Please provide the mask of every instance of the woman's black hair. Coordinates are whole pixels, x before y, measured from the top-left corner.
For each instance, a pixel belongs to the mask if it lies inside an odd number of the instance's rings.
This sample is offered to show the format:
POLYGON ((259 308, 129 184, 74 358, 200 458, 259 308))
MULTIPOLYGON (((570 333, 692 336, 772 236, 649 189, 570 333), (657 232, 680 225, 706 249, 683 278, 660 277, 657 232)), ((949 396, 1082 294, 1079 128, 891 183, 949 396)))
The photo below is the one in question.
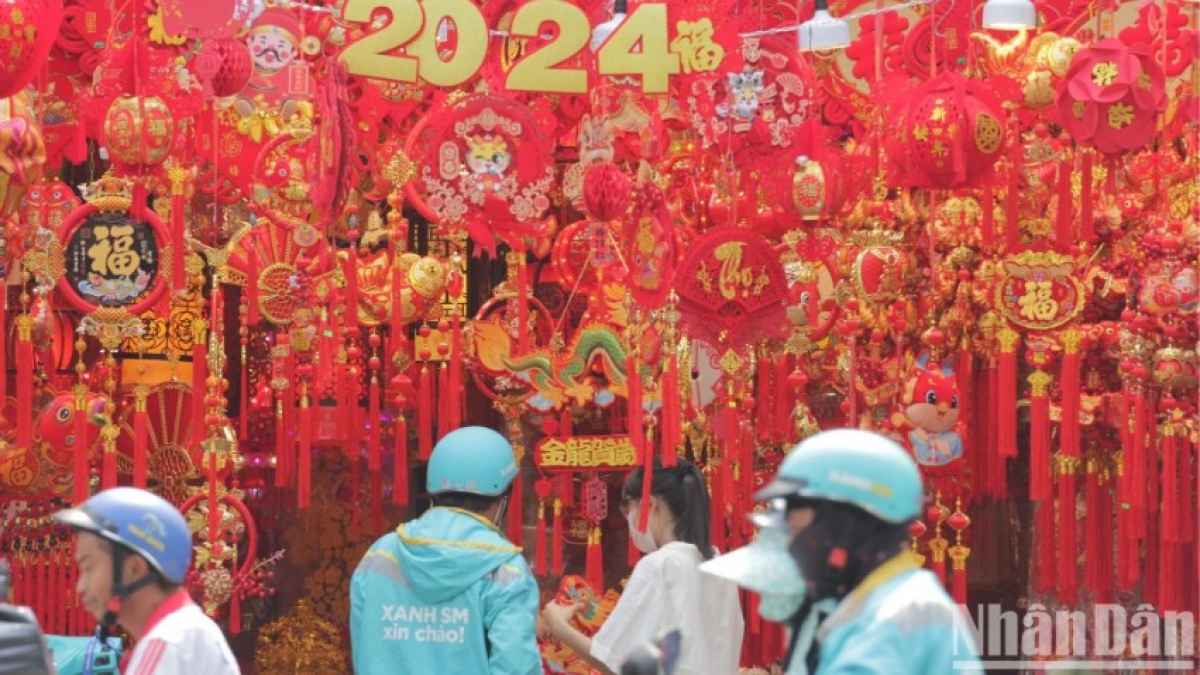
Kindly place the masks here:
MULTIPOLYGON (((683 458, 678 458, 675 467, 662 467, 657 457, 653 466, 650 494, 665 501, 675 519, 674 534, 676 540, 696 545, 705 560, 711 559, 714 554, 711 537, 710 520, 710 501, 705 479, 696 465, 683 458)), ((628 502, 641 499, 643 492, 644 469, 640 467, 631 472, 623 488, 623 501, 628 502)))

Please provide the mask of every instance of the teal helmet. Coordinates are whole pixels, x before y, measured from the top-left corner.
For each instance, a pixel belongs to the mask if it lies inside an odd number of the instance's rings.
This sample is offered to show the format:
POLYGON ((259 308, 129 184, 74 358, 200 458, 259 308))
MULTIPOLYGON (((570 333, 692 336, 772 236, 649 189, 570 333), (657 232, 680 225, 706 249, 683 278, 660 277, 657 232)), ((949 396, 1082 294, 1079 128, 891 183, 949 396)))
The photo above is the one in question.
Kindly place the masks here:
POLYGON ((913 520, 920 515, 923 502, 923 484, 916 463, 900 445, 886 437, 875 433, 854 429, 838 429, 819 433, 802 441, 783 460, 773 482, 754 496, 759 500, 793 496, 816 500, 825 500, 853 505, 886 522, 899 524, 913 520))
POLYGON ((451 492, 493 497, 503 494, 517 475, 518 471, 514 451, 508 440, 501 434, 491 429, 477 426, 458 428, 444 436, 433 449, 427 471, 427 491, 433 495, 451 492))

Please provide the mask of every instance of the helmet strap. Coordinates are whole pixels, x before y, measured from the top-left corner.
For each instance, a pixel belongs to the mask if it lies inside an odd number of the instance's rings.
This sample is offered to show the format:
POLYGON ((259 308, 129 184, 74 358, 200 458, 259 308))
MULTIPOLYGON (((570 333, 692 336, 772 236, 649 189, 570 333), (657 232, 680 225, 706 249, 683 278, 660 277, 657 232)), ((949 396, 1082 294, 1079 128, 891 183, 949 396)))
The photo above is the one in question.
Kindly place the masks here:
POLYGON ((100 624, 105 630, 110 629, 118 623, 118 615, 122 607, 124 600, 137 591, 149 585, 155 581, 154 573, 147 574, 128 584, 123 583, 123 565, 128 553, 124 547, 114 543, 112 549, 113 583, 105 613, 101 619, 100 624))

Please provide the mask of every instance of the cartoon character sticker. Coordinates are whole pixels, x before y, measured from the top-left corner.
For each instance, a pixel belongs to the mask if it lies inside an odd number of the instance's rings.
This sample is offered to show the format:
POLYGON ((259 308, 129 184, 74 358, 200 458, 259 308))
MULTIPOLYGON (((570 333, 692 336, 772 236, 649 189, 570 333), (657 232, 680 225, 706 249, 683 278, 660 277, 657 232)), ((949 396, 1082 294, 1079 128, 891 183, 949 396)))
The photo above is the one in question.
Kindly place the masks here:
POLYGON ((475 191, 482 193, 498 193, 502 190, 506 171, 512 161, 507 142, 503 136, 491 134, 476 134, 465 139, 468 147, 467 164, 473 175, 475 191))
POLYGON ((300 67, 302 28, 299 20, 294 13, 280 7, 273 7, 265 10, 256 18, 247 34, 246 43, 250 52, 254 72, 247 86, 240 97, 256 108, 275 110, 296 94, 307 90, 307 72, 297 74, 296 67, 300 67), (292 81, 299 76, 300 82, 292 81))

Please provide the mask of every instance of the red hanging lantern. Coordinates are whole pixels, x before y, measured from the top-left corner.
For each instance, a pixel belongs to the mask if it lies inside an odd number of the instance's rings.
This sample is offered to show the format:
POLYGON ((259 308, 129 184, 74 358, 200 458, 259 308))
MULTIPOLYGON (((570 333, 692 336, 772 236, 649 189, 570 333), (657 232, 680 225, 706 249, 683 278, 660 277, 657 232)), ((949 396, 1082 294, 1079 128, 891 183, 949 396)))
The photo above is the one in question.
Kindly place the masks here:
POLYGON ((114 162, 132 166, 154 166, 163 161, 170 152, 174 140, 175 124, 171 111, 163 100, 156 96, 134 97, 124 96, 113 100, 106 116, 103 129, 104 140, 114 162))
POLYGON ((795 209, 803 221, 817 221, 831 216, 839 211, 842 205, 844 194, 841 174, 835 166, 829 166, 830 162, 836 162, 834 156, 820 162, 803 156, 797 159, 795 171, 792 182, 792 196, 795 209))
POLYGON ((1095 148, 1106 155, 1116 155, 1142 148, 1156 133, 1156 117, 1166 106, 1165 76, 1150 47, 1141 44, 1130 47, 1115 38, 1108 38, 1077 53, 1059 87, 1057 99, 1061 124, 1078 144, 1095 148))
POLYGON ((219 97, 231 96, 240 92, 247 86, 253 73, 252 62, 248 47, 243 42, 228 38, 211 40, 211 45, 205 51, 211 51, 218 65, 210 80, 213 95, 219 97))
POLYGON ((998 103, 983 84, 970 81, 957 72, 947 71, 918 87, 912 94, 901 118, 897 144, 891 149, 896 165, 901 167, 903 183, 908 186, 941 189, 981 186, 988 181, 1005 146, 1006 132, 1003 113, 998 103))

